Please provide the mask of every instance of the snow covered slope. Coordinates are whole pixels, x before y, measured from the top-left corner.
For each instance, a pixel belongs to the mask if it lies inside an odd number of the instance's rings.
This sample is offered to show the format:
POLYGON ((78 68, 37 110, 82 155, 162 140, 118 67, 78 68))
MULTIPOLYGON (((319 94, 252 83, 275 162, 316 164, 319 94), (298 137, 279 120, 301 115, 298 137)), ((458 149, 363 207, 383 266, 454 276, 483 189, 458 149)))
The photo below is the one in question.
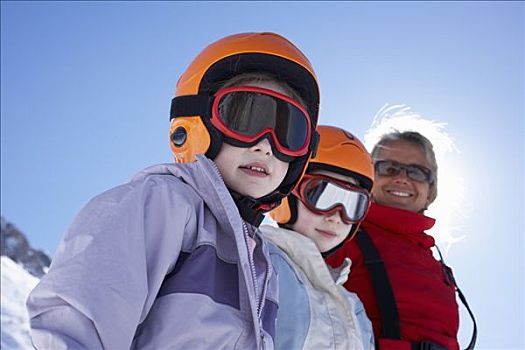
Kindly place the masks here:
POLYGON ((30 274, 22 267, 6 256, 1 256, 1 344, 0 349, 5 350, 33 349, 30 339, 28 317, 25 305, 26 299, 29 293, 35 286, 39 280, 30 274))

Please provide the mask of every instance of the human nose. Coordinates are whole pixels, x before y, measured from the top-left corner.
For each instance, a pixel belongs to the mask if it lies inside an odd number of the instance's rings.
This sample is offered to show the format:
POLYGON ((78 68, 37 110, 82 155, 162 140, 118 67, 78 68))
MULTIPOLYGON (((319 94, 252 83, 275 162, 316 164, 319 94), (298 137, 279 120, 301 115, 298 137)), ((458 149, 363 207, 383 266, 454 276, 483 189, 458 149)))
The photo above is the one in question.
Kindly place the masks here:
POLYGON ((255 152, 262 152, 267 155, 273 155, 272 149, 270 144, 268 140, 266 139, 267 138, 263 139, 256 144, 251 147, 250 149, 255 152))
POLYGON ((331 215, 325 217, 325 220, 328 222, 335 224, 340 224, 342 221, 341 214, 340 210, 337 210, 336 212, 331 215))
POLYGON ((399 173, 394 176, 394 180, 396 181, 405 182, 405 183, 409 181, 408 171, 406 168, 402 167, 400 167, 398 172, 399 173))

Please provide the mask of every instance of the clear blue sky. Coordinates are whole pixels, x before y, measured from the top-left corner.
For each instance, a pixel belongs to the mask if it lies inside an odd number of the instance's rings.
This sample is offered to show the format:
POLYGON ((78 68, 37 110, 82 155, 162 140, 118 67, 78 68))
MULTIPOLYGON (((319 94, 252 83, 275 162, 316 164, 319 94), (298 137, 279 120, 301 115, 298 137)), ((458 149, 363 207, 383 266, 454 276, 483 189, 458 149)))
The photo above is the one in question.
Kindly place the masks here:
MULTIPOLYGON (((448 123, 447 132, 453 136, 461 153, 456 157, 457 169, 465 177, 469 207, 461 230, 468 237, 451 248, 447 258, 479 321, 479 349, 524 349, 524 85, 524 2, 258 2, 1 2, 1 214, 27 234, 32 245, 53 254, 63 232, 83 205, 94 195, 126 181, 144 166, 172 160, 168 145, 168 111, 176 80, 193 57, 210 42, 229 34, 248 31, 275 31, 289 38, 307 54, 317 71, 322 91, 321 123, 339 125, 362 137, 377 110, 386 103, 405 103, 428 118, 448 123)), ((461 342, 465 346, 470 335, 470 322, 462 315, 461 342)))

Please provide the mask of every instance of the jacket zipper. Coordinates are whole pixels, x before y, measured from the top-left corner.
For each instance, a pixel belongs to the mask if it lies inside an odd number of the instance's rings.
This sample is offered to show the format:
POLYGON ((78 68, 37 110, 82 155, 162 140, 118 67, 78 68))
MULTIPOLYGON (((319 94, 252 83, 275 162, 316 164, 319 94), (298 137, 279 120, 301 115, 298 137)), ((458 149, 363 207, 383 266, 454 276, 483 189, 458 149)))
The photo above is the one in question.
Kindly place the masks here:
MULTIPOLYGON (((263 294, 261 295, 266 296, 267 287, 269 282, 271 270, 270 263, 272 263, 268 260, 266 260, 266 274, 263 286, 263 294)), ((261 345, 263 349, 265 348, 264 344, 265 344, 263 327, 262 326, 262 320, 260 314, 259 316, 260 331, 261 341, 261 345)), ((261 296, 260 309, 262 310, 264 307, 265 303, 265 299, 261 296)))
POLYGON ((260 301, 258 284, 257 281, 257 277, 254 259, 253 255, 250 251, 248 240, 250 239, 247 226, 243 219, 242 223, 243 227, 244 237, 248 254, 250 265, 253 282, 254 287, 256 304, 256 308, 258 319, 260 319, 261 315, 260 301))
MULTIPOLYGON (((248 229, 246 224, 243 219, 243 230, 245 238, 246 246, 247 246, 254 286, 257 308, 256 307, 259 327, 260 331, 261 347, 263 350, 265 347, 264 332, 262 324, 261 312, 264 305, 265 298, 262 297, 266 294, 267 285, 269 282, 270 270, 270 266, 269 261, 266 261, 266 273, 263 284, 263 294, 259 295, 259 289, 256 276, 256 272, 254 259, 252 254, 249 253, 249 249, 248 242, 249 236, 248 229)), ((253 239, 255 242, 255 233, 253 239)), ((255 248, 254 251, 255 254, 255 248)))
MULTIPOLYGON (((250 252, 248 244, 248 229, 246 223, 241 219, 243 227, 244 238, 249 260, 255 295, 257 317, 258 319, 259 329, 261 340, 261 348, 265 349, 264 348, 264 339, 263 328, 261 322, 261 317, 262 301, 260 301, 258 288, 256 271, 253 256, 250 252)), ((269 264, 268 260, 266 264, 267 266, 266 275, 264 283, 263 291, 266 291, 266 286, 268 282, 270 269, 269 268, 269 264)), ((212 165, 220 179, 224 182, 224 179, 215 162, 211 161, 212 165)))

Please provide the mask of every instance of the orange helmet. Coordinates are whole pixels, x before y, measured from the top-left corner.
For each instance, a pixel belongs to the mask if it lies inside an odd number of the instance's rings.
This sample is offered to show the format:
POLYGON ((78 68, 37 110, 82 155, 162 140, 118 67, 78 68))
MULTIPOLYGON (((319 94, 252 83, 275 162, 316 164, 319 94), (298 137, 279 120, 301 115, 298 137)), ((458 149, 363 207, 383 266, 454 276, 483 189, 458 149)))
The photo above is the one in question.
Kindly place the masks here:
MULTIPOLYGON (((372 158, 362 143, 352 134, 340 128, 331 126, 323 126, 318 126, 317 130, 320 135, 320 140, 316 156, 312 158, 306 172, 309 173, 315 170, 325 170, 352 177, 358 181, 358 185, 370 192, 372 188, 374 176, 374 170, 372 158)), ((293 225, 297 219, 297 199, 293 194, 282 201, 281 205, 270 212, 270 216, 280 225, 293 225)), ((352 230, 354 233, 357 227, 353 227, 352 230)))
MULTIPOLYGON (((286 82, 304 100, 306 109, 309 115, 312 131, 317 126, 319 102, 319 90, 316 76, 309 61, 299 49, 284 37, 273 33, 243 33, 225 37, 209 45, 194 59, 178 80, 170 114, 170 146, 177 163, 194 162, 196 154, 204 154, 211 159, 215 158, 223 142, 223 135, 210 122, 204 111, 208 107, 204 101, 215 93, 225 81, 239 74, 253 72, 262 72, 271 74, 286 82), (176 104, 174 100, 182 101, 181 96, 185 97, 183 103, 176 104)), ((318 135, 313 131, 307 154, 291 161, 288 172, 280 186, 276 191, 260 199, 260 203, 265 204, 267 209, 279 204, 280 200, 291 192, 306 169, 310 157, 317 147, 318 135)))

